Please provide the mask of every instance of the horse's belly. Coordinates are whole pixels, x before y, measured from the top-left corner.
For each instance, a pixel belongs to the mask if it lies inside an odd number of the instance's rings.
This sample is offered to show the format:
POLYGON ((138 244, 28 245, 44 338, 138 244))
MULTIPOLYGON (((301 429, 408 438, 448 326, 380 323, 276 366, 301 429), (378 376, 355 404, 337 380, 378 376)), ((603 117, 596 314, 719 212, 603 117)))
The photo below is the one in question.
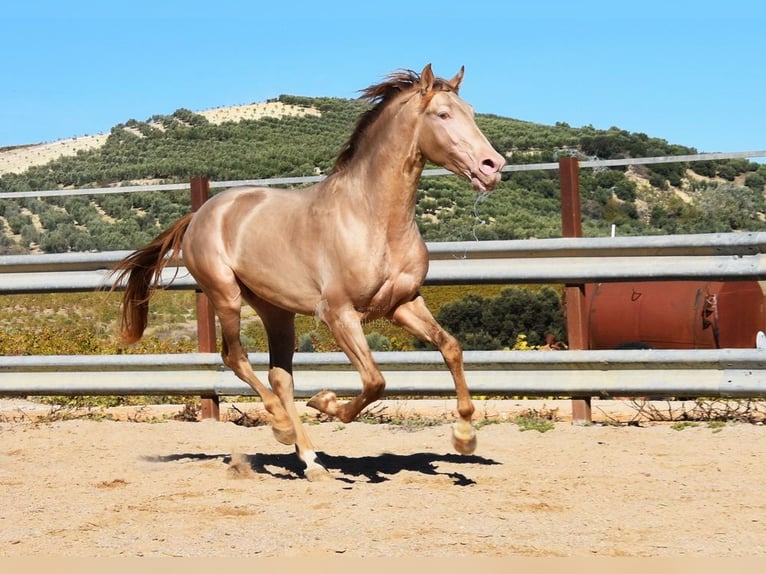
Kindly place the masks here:
POLYGON ((260 274, 253 281, 243 274, 238 274, 239 281, 243 284, 258 298, 278 307, 298 314, 309 315, 314 315, 322 299, 320 293, 310 285, 302 285, 296 281, 270 281, 268 272, 260 274))

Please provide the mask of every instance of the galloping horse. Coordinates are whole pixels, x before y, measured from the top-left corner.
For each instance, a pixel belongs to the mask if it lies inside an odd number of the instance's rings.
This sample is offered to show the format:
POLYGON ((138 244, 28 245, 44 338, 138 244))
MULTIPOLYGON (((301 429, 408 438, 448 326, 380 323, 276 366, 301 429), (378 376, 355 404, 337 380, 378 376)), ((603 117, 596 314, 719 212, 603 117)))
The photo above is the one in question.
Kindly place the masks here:
POLYGON ((475 123, 473 109, 458 96, 464 68, 449 80, 435 77, 429 63, 420 74, 409 70, 394 72, 382 82, 363 90, 361 98, 373 104, 361 117, 328 177, 307 190, 247 187, 233 187, 211 198, 197 211, 181 218, 146 246, 126 257, 115 266, 116 284, 125 283, 121 316, 122 337, 128 344, 139 340, 147 325, 149 299, 171 254, 179 256, 215 309, 221 325, 223 362, 258 393, 271 417, 273 434, 283 444, 294 444, 309 481, 331 476, 319 461, 294 405, 292 363, 295 347, 294 314, 313 314, 325 323, 362 378, 362 394, 342 404, 333 391, 325 390, 312 397, 308 405, 345 422, 352 421, 365 407, 382 396, 385 382, 365 340, 361 323, 383 317, 439 349, 455 382, 459 420, 452 427, 452 442, 458 453, 471 454, 476 448, 476 434, 471 422, 474 409, 465 379, 461 345, 436 322, 419 292, 428 270, 428 253, 414 220, 417 186, 427 160, 468 179, 476 190, 491 191, 500 180, 505 159, 495 151, 475 123), (267 334, 270 354, 269 389, 254 373, 240 339, 240 312, 243 299, 259 314, 267 334))

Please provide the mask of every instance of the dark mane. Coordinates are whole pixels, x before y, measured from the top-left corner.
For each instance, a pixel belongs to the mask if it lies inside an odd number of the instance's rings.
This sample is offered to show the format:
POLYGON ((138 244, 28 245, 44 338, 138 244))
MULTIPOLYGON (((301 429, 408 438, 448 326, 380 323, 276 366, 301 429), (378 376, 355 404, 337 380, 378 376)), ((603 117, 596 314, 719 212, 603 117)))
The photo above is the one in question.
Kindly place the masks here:
MULTIPOLYGON (((342 149, 330 173, 340 172, 346 167, 356 153, 361 136, 366 130, 379 116, 388 103, 401 93, 412 89, 419 84, 421 79, 420 74, 414 71, 405 69, 394 72, 387 76, 385 81, 362 90, 359 99, 375 105, 361 115, 348 141, 342 149)), ((445 79, 435 78, 433 88, 439 90, 450 90, 451 86, 445 79)))

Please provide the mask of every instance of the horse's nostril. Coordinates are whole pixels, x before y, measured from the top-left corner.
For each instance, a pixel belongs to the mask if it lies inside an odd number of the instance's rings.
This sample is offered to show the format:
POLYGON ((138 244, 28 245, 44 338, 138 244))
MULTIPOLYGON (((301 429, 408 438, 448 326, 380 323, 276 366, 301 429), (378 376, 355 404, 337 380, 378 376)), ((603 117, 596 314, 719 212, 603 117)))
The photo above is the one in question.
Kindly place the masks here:
POLYGON ((481 171, 486 174, 490 174, 495 173, 499 169, 496 163, 492 159, 488 158, 482 161, 481 167, 481 171))

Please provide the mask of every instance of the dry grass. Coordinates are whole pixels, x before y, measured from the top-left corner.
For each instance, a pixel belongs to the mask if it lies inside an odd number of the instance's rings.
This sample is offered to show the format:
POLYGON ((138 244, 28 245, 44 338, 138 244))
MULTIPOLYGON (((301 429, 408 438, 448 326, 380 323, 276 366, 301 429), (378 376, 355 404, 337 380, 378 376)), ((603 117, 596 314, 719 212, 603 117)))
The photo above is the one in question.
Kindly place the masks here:
POLYGON ((755 424, 766 424, 766 401, 750 399, 721 399, 699 398, 691 401, 653 401, 641 399, 634 399, 628 402, 634 411, 633 417, 627 420, 619 420, 607 417, 608 422, 612 424, 637 426, 644 422, 668 422, 672 423, 685 422, 735 422, 755 424))

